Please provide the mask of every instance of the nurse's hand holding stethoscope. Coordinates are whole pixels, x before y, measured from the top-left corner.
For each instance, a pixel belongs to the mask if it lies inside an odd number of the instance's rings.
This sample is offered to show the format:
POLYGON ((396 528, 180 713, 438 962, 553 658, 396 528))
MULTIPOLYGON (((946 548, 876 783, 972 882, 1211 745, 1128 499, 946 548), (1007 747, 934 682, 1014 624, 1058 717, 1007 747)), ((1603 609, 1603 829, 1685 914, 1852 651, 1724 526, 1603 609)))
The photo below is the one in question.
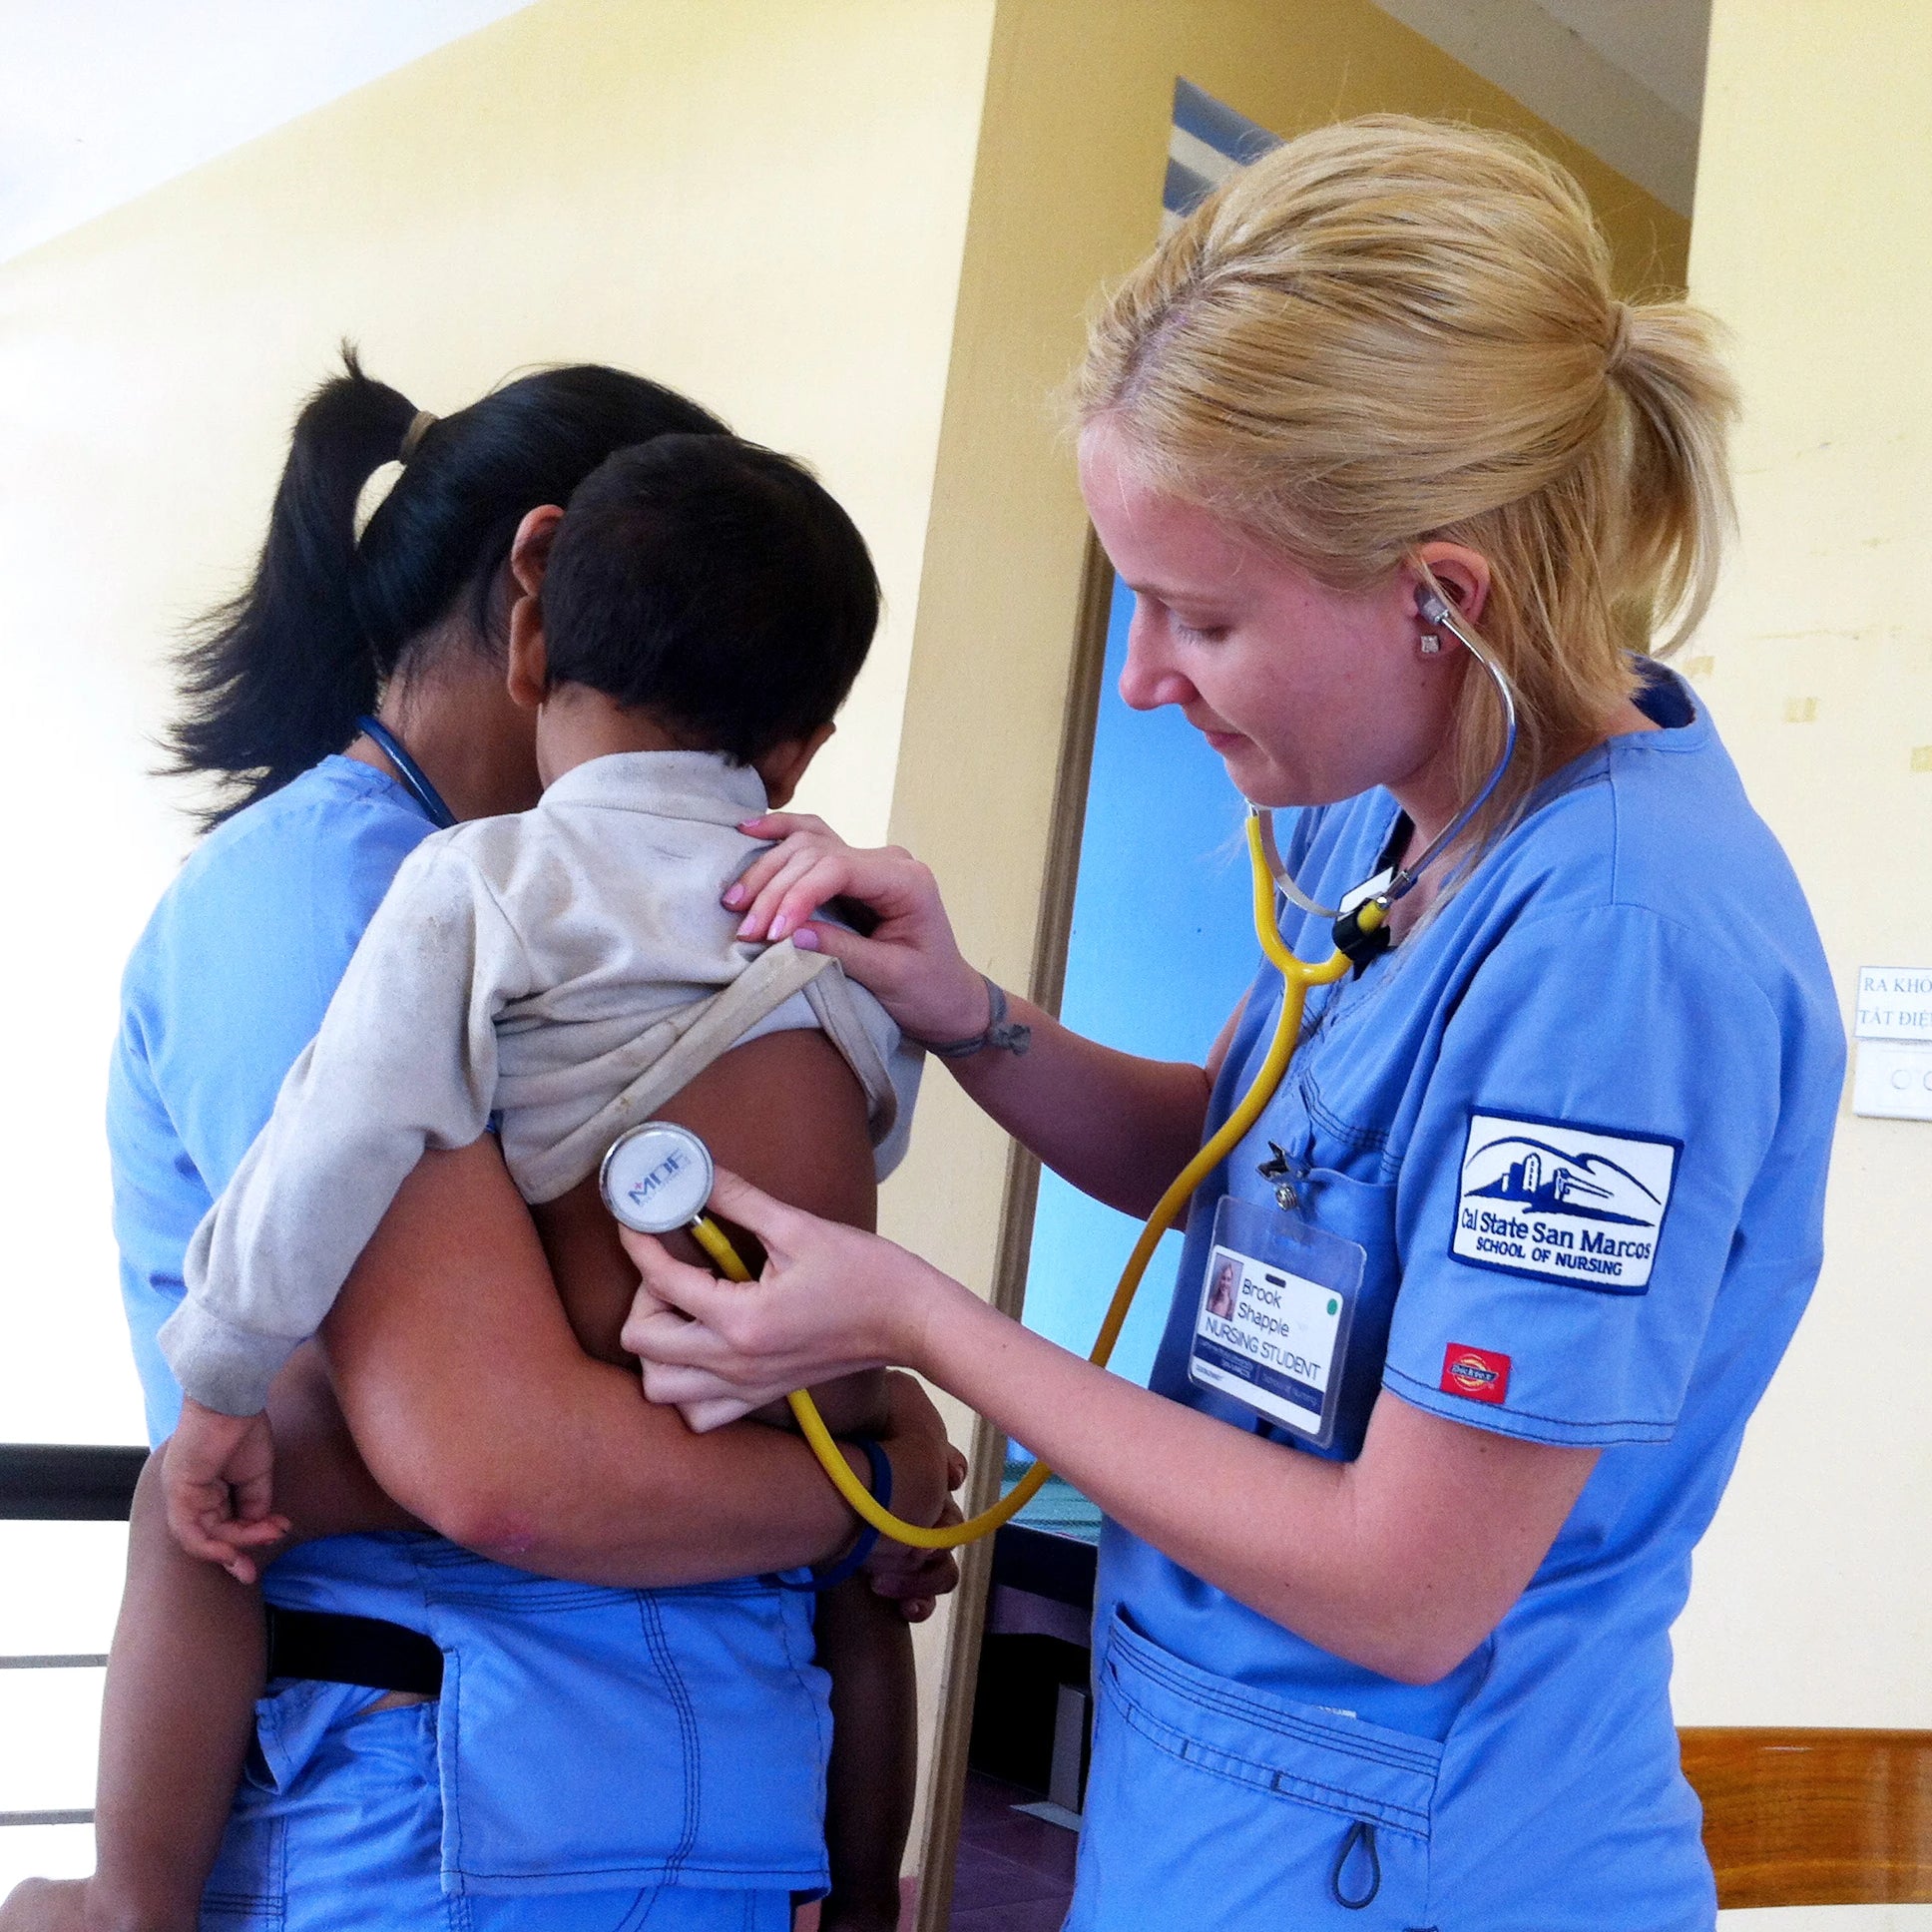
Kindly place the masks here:
POLYGON ((723 898, 727 909, 741 912, 740 939, 775 942, 789 937, 799 950, 825 952, 877 998, 898 1026, 913 1039, 950 1041, 974 1036, 988 1025, 988 986, 959 950, 932 872, 900 847, 851 848, 816 816, 772 812, 738 827, 755 838, 782 841, 757 857, 723 898), (877 920, 869 936, 812 916, 838 899, 857 901, 877 920))
MULTIPOLYGON (((621 1342, 642 1361, 645 1395, 668 1407, 734 1399, 746 1407, 763 1407, 792 1390, 909 1357, 916 1317, 908 1324, 919 1276, 955 1288, 939 1272, 888 1240, 791 1208, 721 1168, 709 1204, 719 1215, 757 1236, 767 1256, 759 1280, 733 1283, 674 1258, 657 1237, 620 1226, 619 1236, 644 1278, 621 1342)), ((957 1562, 950 1551, 914 1550, 882 1538, 865 1568, 875 1594, 897 1601, 907 1622, 921 1622, 958 1582, 957 1562)), ((929 1400, 909 1376, 887 1378, 895 1422, 944 1428, 929 1400)), ((967 1474, 964 1458, 946 1444, 948 1490, 957 1490, 967 1474)), ((948 1500, 931 1519, 944 1525, 961 1521, 958 1504, 948 1500)))
POLYGON ((656 1403, 679 1405, 731 1397, 759 1407, 788 1392, 882 1366, 920 1367, 925 1312, 944 1294, 968 1291, 911 1252, 885 1238, 793 1208, 720 1168, 709 1211, 755 1236, 765 1251, 764 1268, 752 1283, 731 1282, 673 1256, 657 1237, 620 1227, 620 1239, 642 1275, 642 1291, 622 1334, 623 1346, 642 1360, 645 1394, 656 1403))

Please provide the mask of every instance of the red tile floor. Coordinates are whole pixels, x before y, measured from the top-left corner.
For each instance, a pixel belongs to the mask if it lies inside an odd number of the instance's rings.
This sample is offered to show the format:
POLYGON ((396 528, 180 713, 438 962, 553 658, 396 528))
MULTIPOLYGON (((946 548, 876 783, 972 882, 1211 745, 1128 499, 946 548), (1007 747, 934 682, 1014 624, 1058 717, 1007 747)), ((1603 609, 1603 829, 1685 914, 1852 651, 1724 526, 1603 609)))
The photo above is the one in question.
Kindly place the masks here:
MULTIPOLYGON (((1077 1837, 1070 1831, 1015 1811, 1012 1806, 1038 1798, 1038 1794, 976 1772, 969 1772, 965 1793, 950 1922, 951 1932, 1058 1932, 1072 1896, 1077 1837)), ((809 1905, 798 1913, 795 1932, 814 1932, 818 1908, 809 1905)), ((912 1926, 917 1901, 909 1879, 901 1932, 912 1926)))
POLYGON ((973 1771, 966 1784, 950 1924, 953 1932, 1058 1932, 1072 1896, 1078 1838, 1074 1832, 1015 1811, 1012 1806, 1037 1798, 1038 1794, 973 1771))

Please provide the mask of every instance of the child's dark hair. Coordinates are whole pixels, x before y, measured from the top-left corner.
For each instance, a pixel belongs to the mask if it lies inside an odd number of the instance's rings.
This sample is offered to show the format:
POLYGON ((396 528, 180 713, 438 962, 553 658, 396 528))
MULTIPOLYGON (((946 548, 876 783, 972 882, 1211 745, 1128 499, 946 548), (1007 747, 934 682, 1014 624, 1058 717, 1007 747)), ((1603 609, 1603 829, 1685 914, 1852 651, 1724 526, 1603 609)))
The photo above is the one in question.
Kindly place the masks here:
POLYGON ((364 375, 352 349, 344 345, 344 372, 314 391, 299 414, 259 560, 247 588, 208 617, 181 656, 181 710, 167 737, 171 771, 221 774, 225 795, 204 817, 211 825, 275 790, 353 737, 357 716, 374 710, 382 684, 416 655, 440 619, 467 614, 469 639, 489 642, 499 629, 500 571, 523 515, 545 503, 561 503, 614 451, 674 432, 683 438, 724 433, 724 425, 697 404, 651 381, 601 364, 558 367, 522 376, 450 416, 430 421, 401 393, 364 375), (379 467, 401 457, 410 443, 404 471, 357 536, 354 516, 362 486, 379 467))
POLYGON ((734 437, 670 435, 611 456, 571 495, 547 565, 541 600, 551 682, 583 684, 743 764, 786 739, 803 737, 832 719, 866 658, 880 610, 877 580, 864 541, 844 511, 800 463, 734 437))

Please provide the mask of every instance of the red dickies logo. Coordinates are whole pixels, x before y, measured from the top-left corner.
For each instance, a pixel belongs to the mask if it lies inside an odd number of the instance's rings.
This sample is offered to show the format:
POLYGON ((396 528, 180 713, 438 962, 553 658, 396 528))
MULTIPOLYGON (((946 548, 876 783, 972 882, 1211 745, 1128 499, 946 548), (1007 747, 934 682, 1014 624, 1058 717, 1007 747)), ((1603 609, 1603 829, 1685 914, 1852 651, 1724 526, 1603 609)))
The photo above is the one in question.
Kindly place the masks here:
POLYGON ((1511 1367, 1510 1355, 1453 1343, 1446 1348, 1440 1384, 1442 1391, 1485 1403, 1501 1404, 1507 1396, 1511 1367))

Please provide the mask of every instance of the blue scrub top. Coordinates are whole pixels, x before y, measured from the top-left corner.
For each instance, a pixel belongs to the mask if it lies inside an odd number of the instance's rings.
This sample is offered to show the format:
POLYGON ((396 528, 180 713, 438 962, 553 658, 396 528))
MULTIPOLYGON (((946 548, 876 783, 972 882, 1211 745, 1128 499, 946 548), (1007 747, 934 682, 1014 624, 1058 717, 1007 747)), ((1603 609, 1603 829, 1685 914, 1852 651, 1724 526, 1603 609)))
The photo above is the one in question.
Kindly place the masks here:
MULTIPOLYGON (((428 1633, 445 1653, 444 1693, 413 1760, 356 1718, 378 1693, 345 1686, 293 1685, 259 1704, 259 1763, 244 1787, 212 1892, 280 1914, 302 1888, 321 1915, 331 1889, 418 1879, 430 1892, 482 1899, 598 1894, 592 1920, 608 1923, 611 1891, 776 1897, 824 1885, 823 1779, 830 1735, 826 1677, 814 1667, 809 1598, 750 1579, 681 1590, 623 1591, 560 1583, 486 1561, 420 1532, 336 1538, 297 1549, 270 1569, 266 1593, 278 1604, 381 1618, 428 1633), (278 1888, 302 1841, 311 1847, 285 1898, 278 1888), (387 1837, 370 1822, 386 1810, 408 1821, 387 1837)), ((154 1441, 171 1432, 182 1400, 155 1336, 183 1295, 182 1261, 191 1234, 270 1114, 283 1076, 313 1034, 361 933, 406 854, 434 828, 403 789, 373 767, 335 755, 213 831, 189 858, 136 945, 123 981, 123 1022, 112 1058, 108 1123, 123 1292, 154 1441)), ((652 1922, 683 1929, 687 1905, 659 1900, 652 1922)), ((540 1922, 575 1926, 574 1908, 540 1922)))
MULTIPOLYGON (((1355 1454, 1372 1402, 1386 1393, 1472 1428, 1604 1451, 1592 1478, 1523 1597, 1478 1651, 1437 1685, 1407 1687, 1328 1654, 1233 1601, 1112 1523, 1105 1528, 1096 1635, 1099 1723, 1074 1928, 1133 1924, 1134 1898, 1197 1896, 1197 1924, 1669 1930, 1710 1925, 1715 1906, 1694 1797, 1681 1776, 1670 1702, 1670 1630, 1749 1416, 1787 1344, 1819 1270, 1825 1169, 1844 1073, 1843 1031, 1823 952, 1795 877, 1686 686, 1658 671, 1640 702, 1661 729, 1615 737, 1546 784, 1526 817, 1406 941, 1354 977, 1314 992, 1289 1076, 1253 1131, 1198 1196, 1153 1386, 1168 1397, 1252 1430, 1255 1412, 1192 1384, 1188 1367, 1219 1196, 1273 1206, 1258 1167, 1278 1145, 1296 1172, 1303 1212, 1367 1249, 1334 1454, 1355 1454)), ((1398 808, 1381 792, 1299 815, 1285 844, 1293 873, 1328 904, 1376 870, 1398 808)), ((1279 1004, 1279 976, 1261 972, 1213 1093, 1210 1125, 1224 1119, 1259 1067, 1279 1004)), ((1329 954, 1326 923, 1290 913, 1283 930, 1303 958, 1329 954)))

